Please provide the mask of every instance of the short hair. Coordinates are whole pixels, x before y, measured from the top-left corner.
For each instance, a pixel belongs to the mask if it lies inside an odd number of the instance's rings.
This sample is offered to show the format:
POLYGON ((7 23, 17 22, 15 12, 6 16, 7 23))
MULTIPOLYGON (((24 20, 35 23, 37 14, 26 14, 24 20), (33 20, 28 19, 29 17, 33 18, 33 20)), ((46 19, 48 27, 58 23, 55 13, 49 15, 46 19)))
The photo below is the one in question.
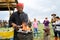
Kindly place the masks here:
POLYGON ((59 16, 56 16, 57 19, 60 19, 59 16))
POLYGON ((47 17, 44 19, 49 19, 47 17))

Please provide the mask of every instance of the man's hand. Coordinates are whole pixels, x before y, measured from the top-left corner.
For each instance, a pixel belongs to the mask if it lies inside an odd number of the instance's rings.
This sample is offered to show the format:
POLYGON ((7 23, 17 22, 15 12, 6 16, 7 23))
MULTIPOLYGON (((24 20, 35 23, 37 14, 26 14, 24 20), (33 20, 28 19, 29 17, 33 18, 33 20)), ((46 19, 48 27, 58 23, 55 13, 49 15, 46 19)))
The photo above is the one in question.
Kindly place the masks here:
POLYGON ((18 26, 14 23, 12 23, 13 28, 14 27, 16 27, 18 26))

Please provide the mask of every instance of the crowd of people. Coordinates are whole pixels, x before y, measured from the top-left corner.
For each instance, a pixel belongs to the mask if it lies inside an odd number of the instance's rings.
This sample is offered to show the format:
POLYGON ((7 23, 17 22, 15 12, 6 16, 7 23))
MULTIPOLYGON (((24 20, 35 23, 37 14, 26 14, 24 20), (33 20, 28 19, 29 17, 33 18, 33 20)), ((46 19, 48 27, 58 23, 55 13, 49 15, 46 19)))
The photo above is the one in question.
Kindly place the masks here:
MULTIPOLYGON (((51 23, 48 19, 48 18, 47 16, 43 22, 44 26, 44 30, 43 28, 44 32, 44 40, 49 40, 49 38, 46 39, 46 37, 50 35, 50 31, 51 29, 49 24, 53 25, 52 26, 52 27, 54 34, 54 40, 58 40, 59 39, 60 40, 60 17, 55 14, 50 15, 52 16, 51 21, 51 23)), ((33 27, 34 28, 34 32, 37 33, 38 31, 38 23, 35 17, 34 19, 32 28, 33 27)), ((35 38, 35 33, 34 36, 35 38)))
POLYGON ((8 20, 0 20, 0 27, 8 27, 9 25, 7 21, 8 20))

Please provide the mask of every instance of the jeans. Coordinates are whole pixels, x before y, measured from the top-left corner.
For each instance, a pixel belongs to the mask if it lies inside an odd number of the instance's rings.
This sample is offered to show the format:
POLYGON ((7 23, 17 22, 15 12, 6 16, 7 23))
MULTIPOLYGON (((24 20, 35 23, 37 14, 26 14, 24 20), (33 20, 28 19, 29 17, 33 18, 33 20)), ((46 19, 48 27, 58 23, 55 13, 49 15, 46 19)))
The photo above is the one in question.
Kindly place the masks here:
POLYGON ((38 32, 37 28, 34 28, 34 35, 35 37, 38 32))
POLYGON ((60 37, 60 31, 55 31, 55 37, 60 37))

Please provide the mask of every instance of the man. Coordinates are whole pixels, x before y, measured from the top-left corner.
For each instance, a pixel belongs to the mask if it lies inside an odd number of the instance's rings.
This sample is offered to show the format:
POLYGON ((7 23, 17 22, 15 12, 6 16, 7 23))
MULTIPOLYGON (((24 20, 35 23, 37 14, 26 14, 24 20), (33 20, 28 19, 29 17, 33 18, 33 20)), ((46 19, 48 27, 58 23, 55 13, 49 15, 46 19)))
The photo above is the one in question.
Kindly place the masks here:
MULTIPOLYGON (((9 22, 10 27, 13 27, 14 29, 14 40, 19 40, 17 36, 18 32, 17 31, 18 27, 16 26, 21 25, 22 25, 23 20, 27 25, 28 23, 28 18, 27 13, 26 15, 23 11, 24 5, 23 3, 19 3, 16 5, 17 11, 13 13, 10 17, 9 22)), ((20 38, 20 40, 21 40, 21 39, 20 38)))

